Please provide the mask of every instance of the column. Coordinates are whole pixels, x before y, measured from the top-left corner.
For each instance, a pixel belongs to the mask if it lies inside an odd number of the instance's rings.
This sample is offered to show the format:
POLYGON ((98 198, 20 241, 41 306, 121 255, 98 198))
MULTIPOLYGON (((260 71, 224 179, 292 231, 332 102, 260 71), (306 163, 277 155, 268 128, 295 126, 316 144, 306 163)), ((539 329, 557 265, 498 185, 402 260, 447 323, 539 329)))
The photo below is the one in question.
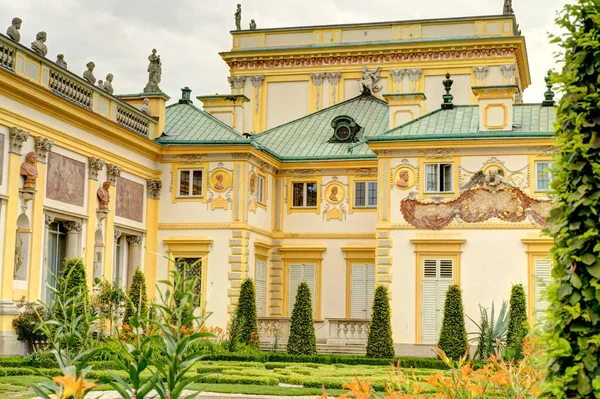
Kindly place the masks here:
POLYGON ((156 294, 157 270, 158 243, 159 202, 162 185, 161 180, 147 180, 146 229, 147 231, 145 248, 147 252, 144 258, 145 262, 144 267, 144 274, 146 279, 147 289, 147 294, 149 299, 154 299, 156 294))
POLYGON ((66 245, 66 258, 75 258, 80 257, 79 241, 79 237, 82 229, 82 223, 73 221, 63 222, 63 227, 67 230, 66 245))
MULTIPOLYGON (((114 233, 115 201, 110 199, 116 198, 116 189, 117 179, 120 175, 122 168, 111 164, 107 164, 107 180, 112 186, 108 189, 109 195, 107 207, 108 213, 105 222, 105 228, 106 236, 109 237, 114 233)), ((112 281, 113 277, 114 251, 115 245, 115 241, 107 239, 104 251, 103 264, 103 278, 112 281)))
POLYGON ((28 290, 27 297, 29 301, 35 301, 39 299, 40 291, 40 286, 44 279, 42 278, 43 264, 42 256, 44 252, 44 243, 46 238, 45 219, 43 210, 45 193, 46 179, 46 168, 48 154, 51 150, 54 142, 39 136, 35 138, 35 150, 37 154, 37 161, 38 177, 36 187, 39 194, 34 197, 32 208, 32 217, 31 226, 32 230, 30 246, 28 286, 28 290))
MULTIPOLYGON (((121 231, 114 230, 113 235, 113 239, 112 241, 114 250, 112 259, 106 260, 105 264, 109 264, 114 265, 110 275, 106 272, 106 268, 103 269, 103 278, 110 281, 116 281, 121 280, 121 268, 122 256, 118 258, 116 249, 119 241, 121 239, 122 233, 121 231)), ((122 282, 118 285, 122 287, 122 282)))
POLYGON ((142 237, 141 235, 127 235, 126 239, 128 246, 128 260, 127 283, 126 287, 130 287, 132 280, 134 274, 136 269, 141 266, 140 263, 140 249, 141 245, 142 237))
MULTIPOLYGON (((102 222, 107 214, 98 209, 98 193, 97 195, 99 173, 104 168, 105 162, 99 158, 88 157, 88 178, 87 213, 88 219, 86 227, 86 238, 84 258, 84 263, 86 266, 86 271, 88 283, 88 287, 92 287, 93 283, 94 272, 96 237, 96 232, 98 229, 102 231, 102 222)), ((103 232, 102 236, 104 243, 106 240, 106 234, 103 232)), ((102 262, 97 266, 102 268, 102 262)))

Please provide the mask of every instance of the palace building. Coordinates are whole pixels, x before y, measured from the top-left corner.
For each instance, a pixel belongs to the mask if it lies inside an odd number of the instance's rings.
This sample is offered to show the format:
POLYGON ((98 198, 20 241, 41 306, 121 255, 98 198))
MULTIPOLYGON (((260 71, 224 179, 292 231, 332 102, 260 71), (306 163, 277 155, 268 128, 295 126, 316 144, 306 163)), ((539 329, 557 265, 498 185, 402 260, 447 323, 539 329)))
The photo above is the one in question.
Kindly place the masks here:
POLYGON ((231 94, 193 97, 188 87, 175 102, 159 89, 162 67, 158 50, 149 55, 148 84, 141 93, 122 95, 113 91, 112 76, 98 85, 91 62, 82 77, 60 57, 56 62, 46 58, 46 35, 40 33, 30 49, 18 35, 17 19, 0 40, 0 355, 23 351, 10 324, 17 313, 16 300, 51 300, 52 274, 60 273, 65 257, 83 257, 91 287, 95 278, 118 281, 126 288, 138 266, 147 278, 149 297, 156 297, 156 282, 167 278, 172 264, 164 256, 201 262, 195 270, 201 277, 200 290, 207 302, 208 324, 225 327, 237 303, 241 281, 250 276, 255 282, 262 347, 284 346, 296 290, 301 281, 309 282, 320 352, 364 352, 374 288, 383 283, 391 291, 392 325, 397 354, 429 356, 440 331, 446 288, 453 283, 461 285, 467 315, 479 316, 479 304, 486 307, 508 300, 512 283, 526 286, 530 318, 546 305, 541 294, 550 272, 551 239, 540 234, 551 204, 549 167, 553 154, 555 108, 550 84, 543 104, 523 104, 522 93, 531 82, 526 45, 509 2, 502 14, 489 16, 231 31, 232 49, 219 54, 230 68, 231 94))

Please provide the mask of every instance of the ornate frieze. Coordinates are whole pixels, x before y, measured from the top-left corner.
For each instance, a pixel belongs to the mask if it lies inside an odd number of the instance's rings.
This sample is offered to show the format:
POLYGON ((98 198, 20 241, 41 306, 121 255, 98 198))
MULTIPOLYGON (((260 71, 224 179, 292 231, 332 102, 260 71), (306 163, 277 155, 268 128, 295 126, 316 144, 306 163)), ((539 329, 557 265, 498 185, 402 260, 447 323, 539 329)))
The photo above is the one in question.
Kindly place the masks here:
POLYGON ((293 177, 312 177, 315 175, 320 173, 322 171, 319 169, 293 169, 291 170, 280 170, 279 169, 278 174, 283 175, 293 175, 293 177))
POLYGON ((35 152, 37 153, 38 161, 43 163, 47 163, 47 155, 52 149, 54 141, 38 136, 34 138, 35 144, 35 152))
POLYGON ((206 154, 181 154, 176 156, 177 159, 182 159, 181 163, 184 164, 197 164, 201 162, 202 158, 206 157, 208 155, 206 154))
POLYGON ((489 70, 489 66, 474 66, 473 69, 474 75, 476 79, 478 82, 478 84, 483 85, 486 78, 489 70))
POLYGON ((454 154, 458 153, 458 149, 446 148, 438 148, 436 149, 429 149, 419 150, 418 152, 426 156, 426 158, 433 159, 444 159, 451 158, 454 154))
POLYGON ((554 146, 538 146, 536 147, 529 147, 528 150, 537 153, 537 156, 548 157, 552 156, 560 151, 559 150, 558 148, 554 146))
POLYGON ((112 164, 107 164, 107 178, 109 182, 113 185, 116 185, 117 178, 121 176, 122 168, 112 164))
POLYGON ((105 165, 105 161, 102 160, 98 158, 90 157, 88 159, 88 174, 89 178, 94 180, 98 180, 98 176, 99 172, 103 169, 105 165))
POLYGON ((162 186, 162 181, 160 180, 156 180, 148 179, 146 180, 147 188, 147 196, 148 198, 157 200, 160 199, 160 193, 162 186))
POLYGON ((347 173, 352 175, 361 176, 376 176, 377 174, 377 168, 358 168, 354 169, 347 169, 347 173))
POLYGON ((21 155, 22 147, 24 143, 29 138, 29 132, 27 132, 15 127, 11 127, 9 130, 9 152, 16 154, 21 155))

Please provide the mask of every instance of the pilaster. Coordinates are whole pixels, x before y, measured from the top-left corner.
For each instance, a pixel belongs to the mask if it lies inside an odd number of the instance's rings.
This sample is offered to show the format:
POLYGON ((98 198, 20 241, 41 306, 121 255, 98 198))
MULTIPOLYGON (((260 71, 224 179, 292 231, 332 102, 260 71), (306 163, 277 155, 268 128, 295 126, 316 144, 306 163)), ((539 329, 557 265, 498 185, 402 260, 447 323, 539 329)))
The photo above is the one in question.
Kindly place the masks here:
POLYGON ((391 272, 392 258, 391 253, 392 245, 392 241, 389 229, 378 229, 377 232, 376 261, 376 285, 386 285, 389 289, 392 279, 391 272))
POLYGON ((281 239, 275 239, 271 242, 273 246, 271 252, 270 265, 268 279, 268 316, 283 316, 284 273, 282 257, 280 250, 282 242, 281 239))
POLYGON ((238 303, 240 293, 240 289, 242 282, 248 275, 249 240, 250 236, 250 232, 244 229, 234 230, 233 229, 232 236, 229 241, 230 250, 229 261, 230 268, 228 274, 229 285, 228 290, 229 303, 228 304, 228 313, 233 314, 238 303))
POLYGON ((148 254, 144 258, 144 274, 146 279, 147 289, 147 294, 149 299, 154 299, 156 295, 157 270, 158 244, 158 230, 160 193, 162 188, 162 182, 154 180, 147 180, 146 229, 147 230, 145 248, 148 254))
POLYGON ((115 209, 116 187, 112 184, 108 191, 111 199, 109 203, 109 209, 105 221, 105 228, 106 234, 104 252, 102 263, 103 271, 102 275, 104 280, 112 281, 113 277, 113 263, 115 243, 114 237, 114 219, 115 209))
MULTIPOLYGON (((101 228, 98 218, 98 208, 97 191, 99 187, 98 180, 98 175, 104 166, 104 161, 91 157, 88 160, 88 173, 87 214, 88 218, 86 228, 86 237, 84 259, 86 270, 88 283, 88 287, 92 287, 94 276, 94 267, 96 240, 96 231, 101 228)), ((107 242, 107 233, 102 233, 103 242, 107 242)))

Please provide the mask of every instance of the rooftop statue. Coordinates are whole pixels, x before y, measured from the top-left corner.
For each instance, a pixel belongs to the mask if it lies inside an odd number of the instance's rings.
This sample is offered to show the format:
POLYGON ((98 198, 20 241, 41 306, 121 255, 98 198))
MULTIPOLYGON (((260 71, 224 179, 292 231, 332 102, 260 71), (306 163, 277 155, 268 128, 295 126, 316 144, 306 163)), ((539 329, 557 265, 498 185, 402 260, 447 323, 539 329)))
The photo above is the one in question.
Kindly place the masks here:
POLYGON ((251 21, 249 25, 250 30, 256 30, 257 28, 257 27, 256 23, 254 19, 251 19, 251 21))
POLYGON ((157 50, 153 48, 152 53, 148 58, 149 62, 147 70, 149 74, 148 82, 144 90, 145 93, 150 92, 160 92, 161 90, 158 84, 161 82, 162 66, 160 55, 157 54, 157 50))
POLYGON ((151 114, 149 107, 149 103, 151 101, 147 98, 144 98, 142 107, 141 108, 141 112, 142 112, 148 115, 152 115, 151 114))
POLYGON ((104 81, 103 88, 106 91, 110 94, 112 94, 114 93, 114 89, 112 85, 113 78, 114 78, 113 74, 109 73, 106 77, 106 80, 104 81))
POLYGON ((67 69, 67 64, 65 60, 64 61, 64 56, 63 54, 59 54, 57 55, 57 59, 55 62, 58 66, 64 69, 67 69))
POLYGON ((362 88, 362 92, 368 94, 375 93, 381 90, 382 86, 376 84, 380 81, 380 75, 381 67, 377 67, 374 71, 369 71, 367 67, 363 65, 362 70, 362 79, 359 80, 359 84, 360 84, 362 88))
POLYGON ((514 14, 514 11, 512 5, 512 0, 506 0, 504 1, 503 14, 506 15, 510 15, 514 14))
POLYGON ((95 67, 95 66, 94 62, 88 62, 86 65, 87 69, 83 74, 83 78, 91 84, 95 84, 96 80, 95 76, 93 75, 93 71, 95 67))
POLYGON ((31 47, 34 52, 43 57, 45 57, 48 51, 47 47, 45 44, 47 37, 47 36, 46 32, 42 31, 37 33, 35 41, 31 43, 31 47))
POLYGON ((14 18, 13 18, 11 26, 8 28, 7 32, 7 36, 13 40, 13 41, 18 42, 20 41, 20 34, 19 30, 21 27, 22 21, 20 18, 16 17, 14 18))
POLYGON ((241 30, 241 15, 242 11, 241 8, 241 4, 237 4, 237 8, 235 14, 234 13, 236 28, 237 31, 241 30))

